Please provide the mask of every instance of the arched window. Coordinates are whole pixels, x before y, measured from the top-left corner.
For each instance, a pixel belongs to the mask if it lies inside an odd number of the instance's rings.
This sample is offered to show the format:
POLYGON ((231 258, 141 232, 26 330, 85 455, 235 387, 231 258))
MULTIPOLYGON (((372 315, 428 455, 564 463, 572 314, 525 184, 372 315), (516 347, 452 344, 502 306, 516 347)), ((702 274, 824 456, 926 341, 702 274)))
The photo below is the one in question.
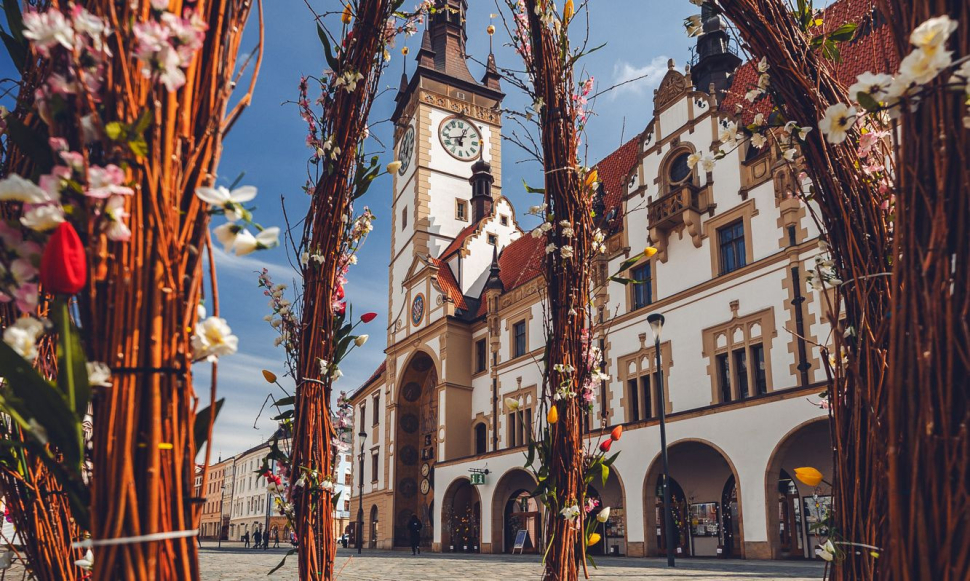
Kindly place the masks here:
POLYGON ((678 184, 690 177, 692 171, 688 164, 689 152, 685 151, 674 158, 670 163, 668 176, 671 184, 678 184))
POLYGON ((475 455, 481 455, 487 453, 487 427, 485 423, 478 423, 475 427, 475 455))

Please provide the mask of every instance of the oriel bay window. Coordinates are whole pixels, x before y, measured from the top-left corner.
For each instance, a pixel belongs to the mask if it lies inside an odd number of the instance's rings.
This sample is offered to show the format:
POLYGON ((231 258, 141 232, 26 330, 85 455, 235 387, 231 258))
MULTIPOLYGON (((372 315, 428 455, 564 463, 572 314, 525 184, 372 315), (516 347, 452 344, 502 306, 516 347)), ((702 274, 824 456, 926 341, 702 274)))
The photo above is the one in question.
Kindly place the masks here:
POLYGON ((712 403, 725 403, 768 393, 771 389, 770 359, 768 352, 775 328, 772 308, 744 317, 736 317, 732 322, 704 331, 704 355, 710 359, 709 373, 712 383, 712 403), (763 332, 771 333, 763 337, 763 332))

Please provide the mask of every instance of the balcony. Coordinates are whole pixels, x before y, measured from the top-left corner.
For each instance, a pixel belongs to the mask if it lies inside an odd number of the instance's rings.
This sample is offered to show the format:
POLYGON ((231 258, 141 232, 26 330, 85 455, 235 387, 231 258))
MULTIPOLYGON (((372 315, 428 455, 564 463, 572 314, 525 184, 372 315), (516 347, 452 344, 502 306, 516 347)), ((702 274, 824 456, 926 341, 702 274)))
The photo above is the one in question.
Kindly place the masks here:
POLYGON ((666 262, 667 239, 671 231, 679 231, 685 227, 695 247, 700 248, 702 240, 701 214, 705 212, 713 213, 714 205, 711 201, 710 187, 699 187, 688 183, 682 185, 651 203, 648 207, 649 233, 652 244, 658 248, 660 260, 666 262))

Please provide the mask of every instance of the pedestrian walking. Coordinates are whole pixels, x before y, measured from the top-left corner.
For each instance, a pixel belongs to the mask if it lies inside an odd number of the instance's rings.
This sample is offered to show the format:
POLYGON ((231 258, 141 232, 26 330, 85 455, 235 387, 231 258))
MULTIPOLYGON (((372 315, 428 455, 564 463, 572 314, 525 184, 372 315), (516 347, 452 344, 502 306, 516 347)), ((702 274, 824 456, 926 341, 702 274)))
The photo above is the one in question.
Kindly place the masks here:
POLYGON ((278 548, 279 546, 280 539, 279 530, 278 528, 274 528, 273 534, 273 538, 274 542, 273 548, 278 548))
POLYGON ((242 539, 241 539, 244 543, 244 548, 246 548, 250 547, 250 536, 248 531, 242 535, 242 539))
POLYGON ((260 548, 262 539, 262 535, 261 531, 258 529, 254 532, 253 536, 254 540, 254 548, 256 549, 260 548))
POLYGON ((423 529, 423 525, 419 518, 413 513, 411 518, 407 525, 407 528, 409 532, 411 546, 413 555, 420 554, 420 545, 421 530, 423 529))

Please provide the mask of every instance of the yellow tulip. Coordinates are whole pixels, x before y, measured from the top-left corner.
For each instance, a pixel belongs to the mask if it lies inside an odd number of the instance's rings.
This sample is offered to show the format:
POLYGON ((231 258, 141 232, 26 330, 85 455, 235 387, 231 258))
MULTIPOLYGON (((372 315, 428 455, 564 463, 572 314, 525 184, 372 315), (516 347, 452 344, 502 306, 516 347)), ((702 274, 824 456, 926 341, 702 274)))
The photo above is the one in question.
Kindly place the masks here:
POLYGON ((547 422, 550 424, 554 424, 558 422, 558 414, 557 407, 553 405, 549 410, 547 417, 547 422))
POLYGON ((803 467, 799 468, 795 468, 795 475, 797 479, 808 486, 815 487, 821 483, 823 476, 821 472, 812 467, 803 467))
POLYGON ((644 257, 649 259, 650 258, 654 256, 657 252, 657 248, 653 247, 646 247, 644 251, 644 257))
POLYGON ((568 23, 572 18, 574 14, 574 4, 573 0, 567 0, 564 7, 563 15, 563 19, 564 23, 568 23))
POLYGON ((348 2, 345 6, 341 19, 344 24, 348 24, 351 22, 352 18, 351 6, 348 2))
POLYGON ((264 379, 269 383, 275 383, 277 380, 277 376, 269 370, 264 369, 262 372, 264 379))
POLYGON ((594 168, 589 172, 588 172, 586 177, 585 184, 587 188, 591 188, 598 180, 598 170, 594 168))
POLYGON ((587 546, 591 546, 595 545, 600 541, 601 537, 599 534, 594 532, 595 533, 591 533, 588 539, 587 546))

